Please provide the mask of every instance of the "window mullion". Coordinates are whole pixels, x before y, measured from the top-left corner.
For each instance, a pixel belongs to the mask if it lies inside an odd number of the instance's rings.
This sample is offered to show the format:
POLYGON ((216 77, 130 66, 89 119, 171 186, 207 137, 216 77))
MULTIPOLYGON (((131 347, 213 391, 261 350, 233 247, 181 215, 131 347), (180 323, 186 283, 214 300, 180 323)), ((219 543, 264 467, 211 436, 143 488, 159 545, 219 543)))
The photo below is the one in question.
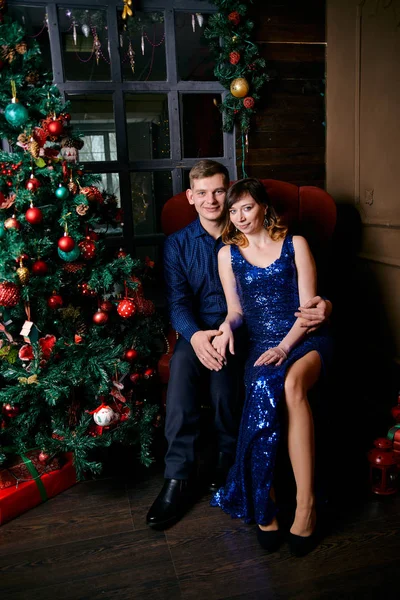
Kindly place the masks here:
POLYGON ((50 44, 51 55, 53 74, 53 83, 57 85, 64 82, 62 55, 62 47, 58 21, 57 5, 53 3, 50 3, 46 5, 48 25, 48 32, 50 44))

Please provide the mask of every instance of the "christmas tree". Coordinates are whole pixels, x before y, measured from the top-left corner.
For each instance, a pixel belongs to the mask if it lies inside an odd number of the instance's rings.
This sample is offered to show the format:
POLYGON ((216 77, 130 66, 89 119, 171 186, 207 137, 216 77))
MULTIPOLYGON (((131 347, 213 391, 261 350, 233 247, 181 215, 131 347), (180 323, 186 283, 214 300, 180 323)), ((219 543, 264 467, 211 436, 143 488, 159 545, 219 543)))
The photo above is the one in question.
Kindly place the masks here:
POLYGON ((24 27, 6 15, 3 0, 0 6, 0 110, 0 133, 8 148, 0 153, 0 464, 6 460, 9 449, 19 453, 35 447, 40 449, 43 460, 60 452, 73 451, 79 476, 101 470, 97 449, 115 443, 137 445, 142 463, 151 463, 150 448, 154 427, 159 421, 158 390, 154 366, 159 348, 163 322, 155 313, 153 303, 144 296, 142 282, 151 269, 151 260, 144 264, 123 252, 111 253, 102 234, 105 225, 120 226, 121 214, 115 196, 99 189, 100 175, 87 174, 78 160, 83 141, 70 125, 71 118, 58 90, 51 82, 52 75, 43 71, 39 46, 34 40, 28 42, 24 27))

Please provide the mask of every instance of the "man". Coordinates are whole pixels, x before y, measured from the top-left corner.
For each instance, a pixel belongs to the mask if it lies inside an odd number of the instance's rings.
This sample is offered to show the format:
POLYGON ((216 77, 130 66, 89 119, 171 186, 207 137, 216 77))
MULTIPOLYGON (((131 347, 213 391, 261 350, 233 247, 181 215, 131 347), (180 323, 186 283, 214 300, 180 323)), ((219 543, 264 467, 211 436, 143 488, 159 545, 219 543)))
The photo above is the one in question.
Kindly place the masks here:
MULTIPOLYGON (((229 173, 222 164, 209 160, 201 160, 190 170, 190 188, 186 193, 189 203, 194 205, 199 217, 186 227, 167 238, 164 249, 164 262, 167 297, 172 325, 179 334, 170 365, 170 376, 167 394, 165 432, 168 445, 165 461, 165 481, 160 493, 147 514, 147 524, 156 529, 165 529, 181 518, 193 502, 196 441, 199 436, 200 408, 200 397, 203 382, 207 384, 214 413, 214 426, 218 453, 210 484, 210 490, 215 490, 222 486, 234 458, 242 382, 241 331, 235 343, 235 355, 229 355, 225 361, 215 350, 211 343, 214 337, 220 334, 218 328, 226 316, 226 302, 218 274, 217 254, 222 245, 221 237, 224 221, 224 205, 226 192, 229 186, 229 173)), ((304 326, 311 330, 319 325, 329 316, 331 304, 319 297, 315 297, 295 315, 303 318, 304 326)))

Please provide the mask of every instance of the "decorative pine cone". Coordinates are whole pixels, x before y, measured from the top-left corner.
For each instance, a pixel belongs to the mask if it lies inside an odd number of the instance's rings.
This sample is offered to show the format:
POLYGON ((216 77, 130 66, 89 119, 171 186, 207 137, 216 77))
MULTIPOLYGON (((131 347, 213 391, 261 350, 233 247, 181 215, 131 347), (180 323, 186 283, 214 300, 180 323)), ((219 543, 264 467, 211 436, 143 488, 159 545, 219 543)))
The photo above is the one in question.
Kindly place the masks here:
POLYGON ((76 193, 78 190, 78 186, 75 182, 71 180, 68 184, 67 186, 69 190, 72 194, 76 194, 76 193))
POLYGON ((2 45, 2 58, 7 61, 11 64, 15 58, 16 53, 14 49, 6 45, 2 45))
POLYGON ((17 52, 22 55, 23 53, 24 55, 27 51, 27 44, 25 41, 19 42, 21 43, 16 44, 15 48, 16 52, 17 52))
POLYGON ((85 216, 89 209, 89 205, 84 204, 80 204, 76 207, 76 211, 79 216, 85 216))
POLYGON ((84 320, 83 319, 79 319, 76 324, 76 333, 81 336, 86 334, 87 332, 87 326, 84 320))
POLYGON ((40 150, 40 146, 39 145, 36 141, 32 140, 28 145, 28 150, 29 152, 35 159, 39 157, 40 150))
POLYGON ((19 142, 22 144, 26 144, 27 143, 29 139, 26 133, 20 133, 22 134, 18 135, 17 140, 19 142))
POLYGON ((31 71, 33 72, 29 72, 25 78, 25 80, 28 84, 33 85, 37 84, 39 80, 39 73, 36 71, 31 71))

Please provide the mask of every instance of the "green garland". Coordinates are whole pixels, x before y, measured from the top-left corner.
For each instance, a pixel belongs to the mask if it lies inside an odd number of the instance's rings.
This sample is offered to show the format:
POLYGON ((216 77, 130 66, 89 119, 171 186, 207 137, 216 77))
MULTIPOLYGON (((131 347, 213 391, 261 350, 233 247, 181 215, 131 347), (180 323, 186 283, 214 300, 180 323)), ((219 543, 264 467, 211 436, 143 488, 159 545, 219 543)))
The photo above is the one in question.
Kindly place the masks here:
POLYGON ((223 130, 228 132, 233 130, 235 122, 239 123, 243 134, 249 130, 251 116, 255 113, 255 106, 260 97, 260 89, 269 78, 265 70, 266 63, 264 59, 260 58, 258 48, 251 40, 254 23, 246 18, 248 3, 235 0, 214 0, 214 4, 218 7, 219 11, 211 15, 204 33, 205 37, 209 40, 216 62, 214 73, 222 85, 229 90, 219 107, 224 116, 223 130), (239 78, 244 78, 245 82, 241 81, 240 98, 237 92, 232 93, 232 82, 239 78), (248 91, 244 94, 246 90, 246 82, 248 86, 248 91))

